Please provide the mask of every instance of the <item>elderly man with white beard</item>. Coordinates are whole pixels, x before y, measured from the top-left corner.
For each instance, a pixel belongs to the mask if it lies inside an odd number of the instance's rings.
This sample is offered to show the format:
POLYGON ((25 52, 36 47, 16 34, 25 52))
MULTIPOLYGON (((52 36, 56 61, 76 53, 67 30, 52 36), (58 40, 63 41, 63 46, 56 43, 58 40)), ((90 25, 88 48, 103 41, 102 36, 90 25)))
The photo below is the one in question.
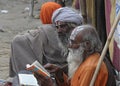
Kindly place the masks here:
MULTIPOLYGON (((102 51, 102 44, 98 35, 98 34, 93 26, 89 25, 83 25, 75 28, 72 32, 70 37, 70 41, 69 45, 70 49, 69 49, 70 51, 67 59, 68 63, 68 69, 69 77, 71 80, 71 86, 89 86, 91 80, 93 76, 96 66, 97 66, 101 51, 102 51)), ((115 86, 114 78, 111 72, 109 71, 111 71, 110 67, 107 66, 110 66, 106 58, 106 60, 103 61, 101 65, 100 70, 97 76, 94 86, 115 86), (109 77, 113 77, 113 82, 111 81, 109 81, 109 77)))
MULTIPOLYGON (((102 44, 99 37, 97 31, 96 33, 96 29, 93 26, 89 25, 83 25, 79 26, 74 29, 73 30, 70 36, 69 45, 69 54, 67 58, 68 66, 68 78, 67 80, 65 76, 63 79, 65 84, 59 86, 89 86, 90 82, 92 78, 97 65, 99 60, 102 49, 102 44), (66 82, 69 81, 71 82, 66 82)), ((94 86, 116 86, 115 84, 115 80, 111 64, 109 62, 107 59, 108 58, 105 58, 101 65, 100 70, 97 76, 94 86)), ((55 86, 49 81, 48 86, 55 86)), ((56 68, 58 67, 54 67, 54 69, 56 68)))

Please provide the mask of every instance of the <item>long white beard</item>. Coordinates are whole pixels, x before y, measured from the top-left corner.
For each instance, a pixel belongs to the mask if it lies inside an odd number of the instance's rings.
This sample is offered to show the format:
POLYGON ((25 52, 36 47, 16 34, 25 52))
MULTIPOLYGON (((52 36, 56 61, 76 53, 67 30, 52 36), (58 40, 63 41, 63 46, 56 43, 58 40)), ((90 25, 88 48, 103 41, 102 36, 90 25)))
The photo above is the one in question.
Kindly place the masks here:
POLYGON ((67 47, 68 43, 68 40, 70 33, 67 33, 65 34, 61 36, 62 35, 58 36, 59 38, 59 47, 62 49, 61 54, 66 57, 68 54, 68 45, 67 47))
POLYGON ((83 61, 83 48, 79 48, 79 49, 74 50, 76 49, 72 50, 74 49, 70 49, 70 51, 67 58, 68 66, 68 72, 69 78, 73 78, 72 77, 79 66, 83 61))

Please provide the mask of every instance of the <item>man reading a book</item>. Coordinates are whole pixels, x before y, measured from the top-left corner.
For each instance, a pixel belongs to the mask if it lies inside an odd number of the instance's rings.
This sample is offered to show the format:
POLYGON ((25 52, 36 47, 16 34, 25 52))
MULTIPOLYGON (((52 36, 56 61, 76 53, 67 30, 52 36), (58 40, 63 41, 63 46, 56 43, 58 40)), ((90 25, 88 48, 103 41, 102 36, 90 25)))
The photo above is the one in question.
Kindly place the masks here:
MULTIPOLYGON (((43 4, 40 9, 40 21, 41 21, 43 25, 40 26, 40 30, 38 27, 38 29, 26 31, 26 32, 21 34, 21 33, 15 36, 13 40, 12 39, 11 48, 11 54, 9 66, 9 76, 8 81, 10 81, 17 75, 19 71, 27 69, 26 68, 26 64, 31 64, 36 60, 37 60, 42 64, 45 62, 41 59, 44 57, 52 57, 48 55, 43 55, 43 49, 47 48, 49 50, 47 47, 51 46, 51 44, 45 44, 48 42, 44 41, 48 39, 52 41, 55 40, 56 40, 56 43, 58 42, 57 39, 56 33, 54 33, 55 32, 55 27, 52 26, 52 23, 51 18, 53 13, 56 9, 61 8, 61 5, 54 2, 47 2, 43 4), (53 39, 52 40, 48 38, 49 36, 45 34, 48 34, 43 32, 45 31, 41 30, 43 29, 49 33, 49 31, 50 29, 53 33, 52 32, 53 39), (44 47, 43 47, 43 44, 48 46, 44 47)), ((62 50, 58 47, 57 43, 50 48, 52 49, 50 50, 58 51, 58 53, 58 56, 54 55, 54 52, 52 55, 54 59, 54 56, 60 58, 58 57, 62 58, 66 58, 63 56, 59 54, 62 52, 59 52, 60 51, 62 50), (53 47, 57 47, 58 48, 52 48, 53 47)), ((62 59, 63 61, 62 61, 63 63, 67 63, 65 61, 67 59, 62 59)), ((45 52, 49 54, 51 53, 49 52, 45 52)), ((61 62, 60 60, 59 62, 56 63, 61 63, 61 62)), ((50 35, 51 35, 51 33, 49 34, 50 35)), ((51 39, 51 36, 50 37, 51 39)))
MULTIPOLYGON (((82 20, 83 20, 81 15, 77 13, 70 8, 66 7, 62 7, 64 8, 60 8, 56 10, 53 14, 52 19, 53 24, 56 26, 59 38, 60 38, 60 42, 61 40, 64 48, 65 47, 66 50, 68 42, 68 41, 71 31, 77 26, 82 24, 82 20)), ((60 66, 55 64, 47 63, 47 64, 43 66, 47 69, 49 69, 47 70, 51 73, 52 77, 54 77, 56 80, 57 81, 53 83, 55 83, 59 86, 64 86, 68 85, 68 83, 64 83, 64 80, 68 79, 67 78, 67 77, 63 72, 63 71, 67 70, 64 68, 68 66, 66 65, 64 65, 60 66), (61 69, 60 70, 56 68, 55 70, 53 67, 54 71, 53 69, 52 71, 52 64, 54 68, 54 66, 59 66, 61 69), (63 76, 65 77, 60 77, 63 76), (50 66, 51 64, 51 68, 50 66), (48 66, 50 67, 47 67, 48 66), (62 71, 61 70, 62 68, 62 71), (55 71, 57 72, 54 72, 55 71)), ((45 80, 43 79, 44 77, 38 74, 35 74, 36 78, 38 78, 38 81, 43 83, 41 83, 42 85, 40 86, 48 86, 50 85, 46 85, 49 81, 50 80, 45 79, 45 80)), ((51 79, 50 82, 49 84, 51 83, 51 79)))
POLYGON ((79 25, 81 25, 82 21, 82 16, 80 15, 76 12, 69 8, 65 7, 61 8, 62 7, 60 5, 55 3, 56 2, 48 2, 42 5, 44 6, 41 7, 40 16, 41 20, 44 25, 39 28, 35 30, 31 30, 25 33, 19 34, 16 36, 14 38, 11 45, 12 45, 11 50, 10 67, 10 77, 13 78, 17 75, 19 71, 27 69, 26 68, 26 64, 32 64, 36 59, 40 64, 44 65, 48 63, 55 64, 59 66, 63 66, 63 65, 67 64, 66 58, 68 53, 68 49, 66 47, 67 42, 68 42, 69 33, 72 29, 73 28, 79 25), (54 15, 53 20, 50 19, 51 16, 50 16, 57 8, 60 8, 54 15), (51 25, 51 20, 54 23, 52 24, 51 25), (67 32, 68 34, 64 34, 67 32), (59 27, 59 31, 58 29, 59 27), (63 30, 63 34, 62 32, 63 30))

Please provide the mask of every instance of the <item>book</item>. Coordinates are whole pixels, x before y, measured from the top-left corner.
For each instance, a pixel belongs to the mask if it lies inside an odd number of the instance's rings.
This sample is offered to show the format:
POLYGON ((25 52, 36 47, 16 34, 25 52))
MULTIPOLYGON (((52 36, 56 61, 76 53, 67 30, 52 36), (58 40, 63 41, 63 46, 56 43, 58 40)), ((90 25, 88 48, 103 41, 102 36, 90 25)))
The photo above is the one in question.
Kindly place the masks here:
POLYGON ((18 74, 19 82, 20 86, 39 86, 37 83, 37 79, 35 78, 33 74, 18 74))
POLYGON ((44 76, 45 77, 50 77, 50 73, 39 63, 36 59, 36 61, 31 64, 32 65, 28 64, 26 65, 26 69, 31 71, 34 72, 35 72, 39 74, 44 76))

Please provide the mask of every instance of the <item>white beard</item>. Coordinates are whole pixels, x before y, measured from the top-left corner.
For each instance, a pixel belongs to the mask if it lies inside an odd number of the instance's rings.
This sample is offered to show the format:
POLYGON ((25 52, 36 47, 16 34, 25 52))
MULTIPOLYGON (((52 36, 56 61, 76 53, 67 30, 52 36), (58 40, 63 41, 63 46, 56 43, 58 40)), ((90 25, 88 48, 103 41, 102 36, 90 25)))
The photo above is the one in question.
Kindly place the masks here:
POLYGON ((83 53, 84 49, 80 47, 79 49, 70 49, 70 51, 67 58, 68 66, 68 72, 69 78, 73 78, 72 77, 79 66, 83 61, 83 53))

